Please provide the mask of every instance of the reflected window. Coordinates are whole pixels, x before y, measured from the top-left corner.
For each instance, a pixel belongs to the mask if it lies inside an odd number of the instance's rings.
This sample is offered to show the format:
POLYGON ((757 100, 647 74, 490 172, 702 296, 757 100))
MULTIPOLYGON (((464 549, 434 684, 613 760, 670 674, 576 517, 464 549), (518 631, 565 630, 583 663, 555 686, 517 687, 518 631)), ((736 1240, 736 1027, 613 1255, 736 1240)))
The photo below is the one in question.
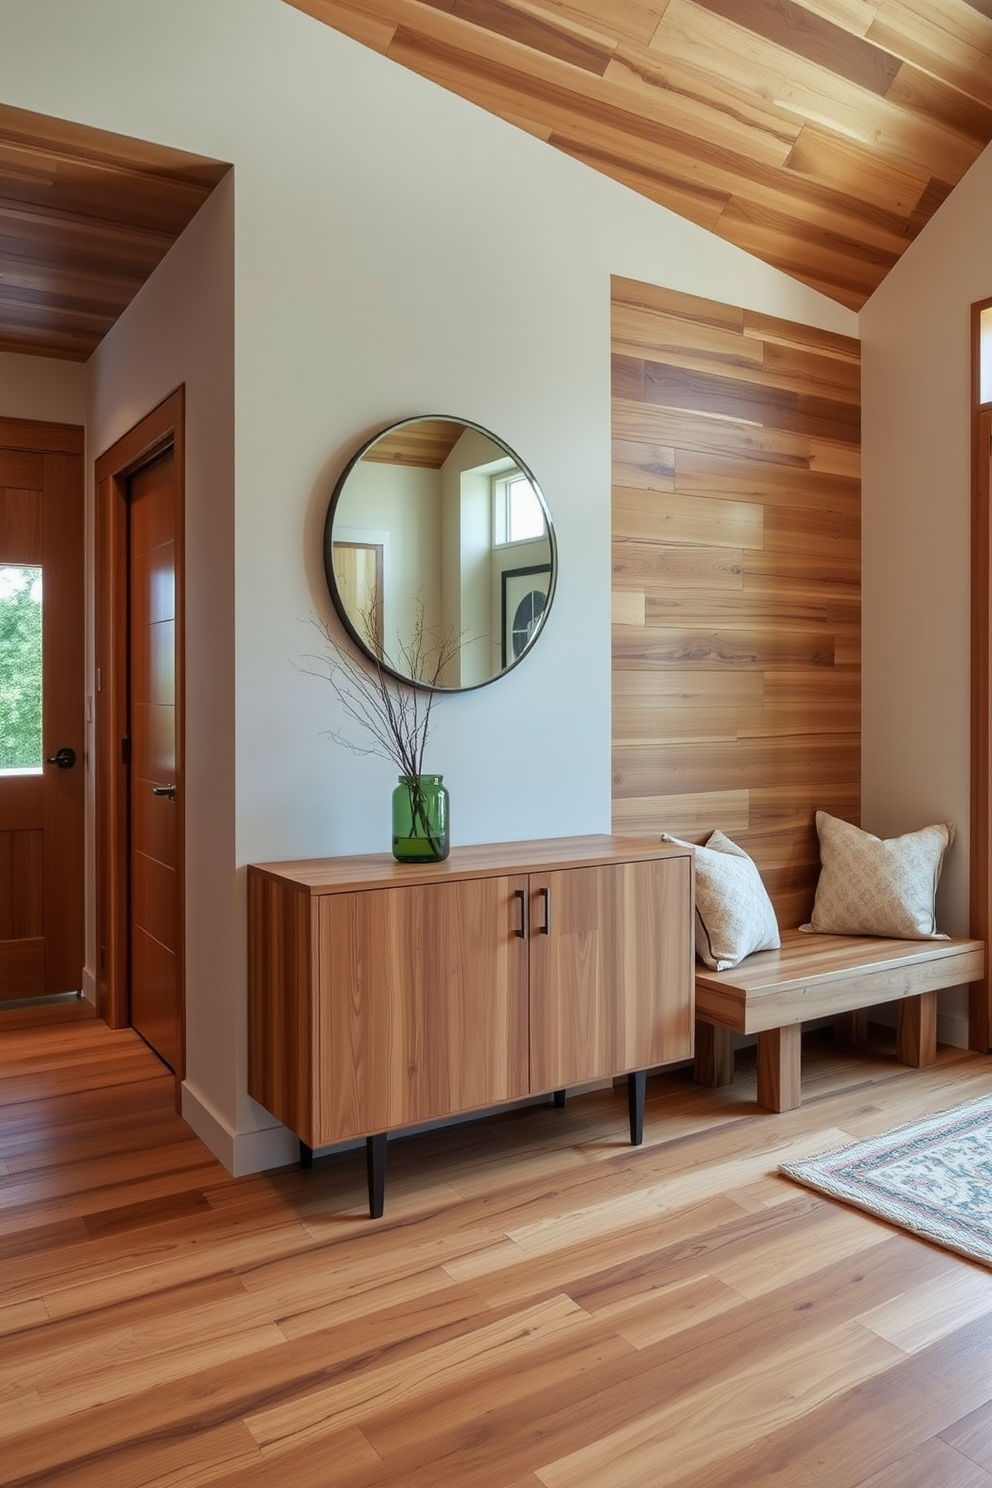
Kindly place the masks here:
POLYGON ((541 539, 547 534, 543 506, 530 480, 518 469, 501 473, 493 478, 494 540, 496 546, 541 539))
POLYGON ((0 565, 0 771, 40 771, 42 764, 42 572, 40 566, 0 565))

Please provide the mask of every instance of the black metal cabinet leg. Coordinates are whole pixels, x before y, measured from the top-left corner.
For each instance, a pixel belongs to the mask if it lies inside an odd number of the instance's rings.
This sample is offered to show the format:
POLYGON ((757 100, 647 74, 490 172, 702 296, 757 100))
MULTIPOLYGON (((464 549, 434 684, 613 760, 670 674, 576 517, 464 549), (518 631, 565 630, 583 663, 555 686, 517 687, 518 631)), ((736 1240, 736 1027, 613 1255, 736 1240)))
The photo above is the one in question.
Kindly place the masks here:
POLYGON ((300 1139, 299 1144, 299 1165, 302 1170, 308 1170, 312 1169, 314 1157, 314 1150, 300 1139))
POLYGON ((368 1136, 366 1146, 369 1205, 370 1217, 374 1219, 381 1217, 384 1210, 384 1201, 387 1137, 386 1132, 368 1136))
POLYGON ((630 1071, 627 1078, 630 1133, 631 1145, 641 1145, 643 1140, 643 1124, 646 1088, 646 1070, 630 1071))
POLYGON ((566 1101, 566 1089, 559 1089, 554 1091, 553 1096, 554 1104, 555 1108, 560 1109, 564 1108, 566 1101))

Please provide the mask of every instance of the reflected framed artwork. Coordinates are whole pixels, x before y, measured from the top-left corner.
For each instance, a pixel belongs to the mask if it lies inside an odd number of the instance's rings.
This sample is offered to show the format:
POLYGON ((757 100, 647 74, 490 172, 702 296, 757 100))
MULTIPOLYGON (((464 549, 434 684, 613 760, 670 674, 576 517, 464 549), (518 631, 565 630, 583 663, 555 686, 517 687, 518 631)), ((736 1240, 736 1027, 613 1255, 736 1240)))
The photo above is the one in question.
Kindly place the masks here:
POLYGON ((501 648, 503 669, 512 665, 526 650, 535 631, 540 624, 547 604, 551 580, 551 564, 540 564, 521 568, 503 570, 501 577, 501 648))

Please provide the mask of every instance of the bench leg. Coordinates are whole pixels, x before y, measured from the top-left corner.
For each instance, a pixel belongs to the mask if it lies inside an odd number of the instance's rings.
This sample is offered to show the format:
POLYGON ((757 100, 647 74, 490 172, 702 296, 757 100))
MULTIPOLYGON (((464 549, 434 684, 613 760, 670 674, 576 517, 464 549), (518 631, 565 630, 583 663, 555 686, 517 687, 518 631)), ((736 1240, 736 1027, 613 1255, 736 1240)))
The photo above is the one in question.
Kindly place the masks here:
POLYGON ((852 1045, 864 1042, 867 1036, 868 1013, 866 1009, 843 1013, 833 1019, 833 1031, 835 1039, 839 1042, 852 1045))
POLYGON ((730 1030, 697 1020, 695 1027, 695 1082, 710 1088, 716 1088, 732 1083, 734 1076, 734 1059, 733 1036, 730 1030))
POLYGON ((801 1024, 795 1023, 780 1028, 767 1030, 758 1035, 757 1059, 757 1100, 759 1105, 774 1112, 783 1112, 800 1106, 801 1024))
POLYGON ((931 991, 902 1000, 898 1006, 897 1037, 897 1057, 901 1063, 919 1068, 932 1064, 936 1058, 937 992, 931 991))

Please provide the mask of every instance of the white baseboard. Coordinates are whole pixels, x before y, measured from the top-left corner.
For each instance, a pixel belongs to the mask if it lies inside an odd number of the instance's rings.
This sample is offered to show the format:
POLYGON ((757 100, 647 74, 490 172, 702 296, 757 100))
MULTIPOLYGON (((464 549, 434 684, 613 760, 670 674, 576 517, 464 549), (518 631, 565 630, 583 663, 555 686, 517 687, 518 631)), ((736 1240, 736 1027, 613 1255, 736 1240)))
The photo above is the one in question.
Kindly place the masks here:
MULTIPOLYGON (((938 1007, 937 1028, 937 1043, 965 1049, 969 1048, 969 1026, 967 1013, 942 1013, 938 1007)), ((887 1027, 895 1027, 897 1020, 896 1012, 893 1005, 887 1005, 873 1009, 871 1019, 887 1027)))
MULTIPOLYGON (((182 1116, 204 1143, 233 1176, 242 1176, 295 1163, 299 1160, 299 1143, 294 1135, 279 1123, 245 1132, 234 1132, 212 1107, 189 1086, 184 1083, 182 1097, 182 1116)), ((401 1129, 394 1136, 409 1136, 447 1126, 460 1124, 518 1107, 544 1103, 549 1096, 543 1095, 505 1103, 489 1108, 445 1117, 401 1129)), ((318 1155, 323 1156, 364 1146, 364 1138, 354 1138, 318 1149, 318 1155)), ((600 1088, 608 1088, 612 1081, 602 1080, 569 1089, 569 1097, 600 1088)))
POLYGON ((967 1016, 961 1015, 946 1015, 938 1014, 937 1025, 937 1043, 965 1049, 969 1048, 969 1024, 967 1016))
POLYGON ((184 1083, 182 1093, 182 1114, 184 1119, 229 1172, 236 1177, 287 1165, 297 1160, 300 1149, 295 1137, 281 1124, 245 1132, 233 1131, 213 1108, 188 1085, 184 1083))
POLYGON ((92 1006, 96 1007, 97 1003, 97 989, 95 976, 89 968, 84 967, 82 973, 82 982, 81 989, 84 999, 89 1002, 92 1006))

